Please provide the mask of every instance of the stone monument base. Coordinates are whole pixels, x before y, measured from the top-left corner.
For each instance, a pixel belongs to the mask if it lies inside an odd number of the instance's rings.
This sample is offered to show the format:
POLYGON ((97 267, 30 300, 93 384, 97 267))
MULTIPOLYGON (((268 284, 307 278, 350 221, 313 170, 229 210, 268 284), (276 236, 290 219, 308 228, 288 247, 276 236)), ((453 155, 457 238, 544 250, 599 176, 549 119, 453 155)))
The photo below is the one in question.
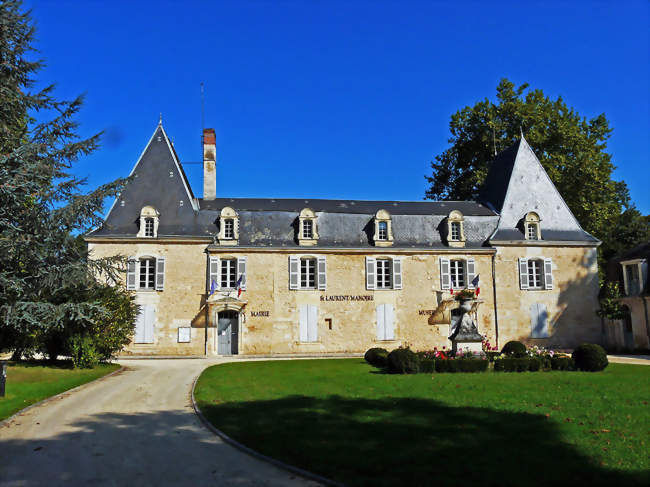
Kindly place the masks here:
POLYGON ((474 352, 482 352, 482 341, 465 341, 452 339, 452 349, 453 353, 456 353, 458 349, 463 349, 463 351, 468 350, 474 352))

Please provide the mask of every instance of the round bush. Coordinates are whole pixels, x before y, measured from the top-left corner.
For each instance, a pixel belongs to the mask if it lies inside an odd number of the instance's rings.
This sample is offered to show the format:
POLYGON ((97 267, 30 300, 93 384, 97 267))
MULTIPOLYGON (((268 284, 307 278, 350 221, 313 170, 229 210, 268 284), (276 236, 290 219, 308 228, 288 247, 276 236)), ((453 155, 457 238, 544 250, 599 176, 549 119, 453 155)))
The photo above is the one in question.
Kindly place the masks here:
POLYGON ((502 349, 502 353, 506 355, 517 357, 524 357, 526 354, 526 346, 522 343, 518 341, 508 341, 502 349))
POLYGON ((364 359, 371 365, 378 367, 385 367, 387 364, 388 351, 386 349, 377 347, 369 349, 365 354, 364 359))
POLYGON ((600 371, 607 367, 608 363, 606 352, 600 345, 586 343, 577 347, 573 352, 572 357, 575 363, 575 367, 579 370, 586 371, 600 371))
POLYGON ((388 368, 390 372, 403 374, 417 373, 419 369, 419 361, 416 354, 408 348, 399 348, 392 351, 388 355, 388 368))

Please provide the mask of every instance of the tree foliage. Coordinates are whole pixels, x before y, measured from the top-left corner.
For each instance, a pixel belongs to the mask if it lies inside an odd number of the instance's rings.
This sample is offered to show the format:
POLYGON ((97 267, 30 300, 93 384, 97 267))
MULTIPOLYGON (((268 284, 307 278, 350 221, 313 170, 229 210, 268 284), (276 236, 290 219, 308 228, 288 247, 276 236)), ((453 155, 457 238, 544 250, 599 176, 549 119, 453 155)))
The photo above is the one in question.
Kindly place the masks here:
POLYGON ((34 29, 29 12, 23 12, 20 1, 0 2, 0 348, 13 350, 18 354, 36 349, 43 338, 53 331, 71 327, 86 329, 96 323, 99 317, 106 317, 109 311, 99 298, 89 291, 106 282, 115 282, 122 260, 117 257, 89 261, 85 244, 80 246, 77 235, 101 223, 101 211, 105 198, 116 195, 125 183, 122 179, 86 193, 81 192, 85 181, 70 174, 74 163, 97 148, 100 134, 81 140, 77 134, 77 124, 73 118, 82 105, 82 96, 70 101, 55 100, 53 84, 37 91, 34 87, 35 75, 43 65, 41 61, 29 59, 33 54, 34 29))
POLYGON ((425 194, 427 198, 442 200, 469 200, 476 199, 495 153, 504 150, 516 141, 523 133, 553 182, 584 229, 603 241, 602 255, 609 257, 621 247, 629 248, 650 237, 647 218, 640 214, 631 203, 626 183, 612 179, 612 173, 615 168, 610 154, 606 152, 608 139, 612 131, 604 114, 588 119, 566 105, 562 98, 552 99, 537 89, 529 89, 528 83, 517 87, 505 78, 497 86, 495 102, 486 99, 458 111, 451 116, 449 147, 431 163, 432 174, 426 178, 430 185, 425 194), (611 232, 615 227, 624 231, 624 235, 611 232))

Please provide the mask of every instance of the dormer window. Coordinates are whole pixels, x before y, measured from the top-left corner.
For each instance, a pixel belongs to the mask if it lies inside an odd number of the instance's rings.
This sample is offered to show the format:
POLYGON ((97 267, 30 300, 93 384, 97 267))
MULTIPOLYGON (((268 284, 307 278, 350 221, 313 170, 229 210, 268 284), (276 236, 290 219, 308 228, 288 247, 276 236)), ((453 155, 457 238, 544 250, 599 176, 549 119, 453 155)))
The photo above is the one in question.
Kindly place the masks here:
POLYGON ((304 208, 300 213, 299 217, 298 236, 298 243, 302 246, 312 246, 317 244, 319 236, 317 226, 317 217, 313 210, 309 208, 304 208))
POLYGON ((447 218, 447 222, 448 226, 447 231, 447 242, 450 247, 465 247, 464 218, 463 214, 457 210, 452 210, 447 218))
POLYGON ((540 222, 540 218, 538 214, 534 212, 530 212, 525 215, 524 222, 525 240, 541 240, 540 222))
POLYGON ((224 207, 220 212, 218 240, 220 245, 237 245, 239 236, 239 219, 238 215, 234 209, 230 207, 224 207))
POLYGON ((380 209, 376 214, 374 220, 374 232, 373 239, 375 246, 384 247, 393 245, 393 236, 391 215, 385 209, 380 209))
POLYGON ((152 238, 156 238, 159 224, 159 213, 153 206, 146 206, 142 208, 140 215, 140 220, 139 231, 136 237, 152 238))

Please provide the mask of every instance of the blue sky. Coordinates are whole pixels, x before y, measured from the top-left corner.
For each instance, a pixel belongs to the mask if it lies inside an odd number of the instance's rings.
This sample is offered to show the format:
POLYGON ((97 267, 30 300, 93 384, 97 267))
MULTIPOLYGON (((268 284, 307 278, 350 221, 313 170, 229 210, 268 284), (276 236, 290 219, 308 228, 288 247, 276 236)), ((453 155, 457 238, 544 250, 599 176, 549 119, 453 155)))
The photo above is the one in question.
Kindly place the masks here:
MULTIPOLYGON (((618 168, 614 177, 627 181, 633 200, 644 213, 650 213, 650 170, 649 1, 532 2, 359 2, 355 1, 249 2, 146 2, 42 0, 27 2, 37 23, 38 48, 47 65, 38 78, 44 82, 55 82, 60 99, 86 93, 86 103, 78 118, 83 136, 106 130, 101 150, 78 163, 75 173, 88 177, 91 187, 128 174, 152 133, 162 112, 164 125, 184 163, 201 160, 201 122, 200 82, 205 84, 205 126, 216 128, 218 149, 217 196, 256 197, 290 197, 422 200, 431 159, 448 147, 450 114, 485 97, 493 98, 499 78, 506 77, 517 84, 527 82, 553 97, 560 95, 581 114, 591 117, 605 112, 614 130, 608 148, 618 168)), ((196 195, 202 195, 201 165, 184 166, 196 195)))

